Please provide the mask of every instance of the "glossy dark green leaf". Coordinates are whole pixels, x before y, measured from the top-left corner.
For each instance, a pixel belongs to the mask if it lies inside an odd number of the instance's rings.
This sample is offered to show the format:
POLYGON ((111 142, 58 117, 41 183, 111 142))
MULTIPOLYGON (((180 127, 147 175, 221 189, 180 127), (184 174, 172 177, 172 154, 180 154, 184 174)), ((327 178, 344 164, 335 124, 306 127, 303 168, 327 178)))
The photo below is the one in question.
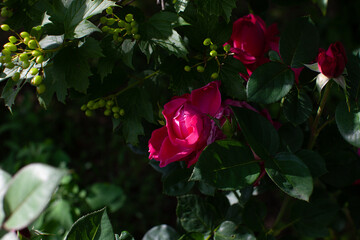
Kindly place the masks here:
POLYGON ((185 234, 178 239, 179 240, 204 240, 205 236, 203 234, 195 232, 191 233, 189 233, 185 234))
POLYGON ((115 240, 135 240, 133 236, 128 232, 126 231, 122 231, 120 235, 120 236, 117 234, 115 234, 115 240))
POLYGON ((195 195, 186 195, 178 197, 178 203, 176 213, 183 228, 188 232, 196 232, 205 233, 212 230, 213 226, 214 219, 215 213, 215 209, 210 207, 210 205, 206 203, 206 201, 199 197, 195 195))
POLYGON ((243 146, 240 142, 224 140, 222 141, 218 141, 210 145, 204 150, 195 166, 192 174, 190 180, 199 181, 204 181, 222 190, 231 190, 240 189, 250 185, 257 179, 260 173, 260 168, 258 162, 254 160, 253 154, 248 146, 243 146))
POLYGON ((312 179, 311 174, 307 166, 295 155, 291 153, 287 152, 281 152, 276 155, 274 159, 267 159, 265 162, 265 169, 268 175, 279 188, 289 195, 295 198, 302 200, 309 201, 309 199, 313 189, 313 183, 312 179))
POLYGON ((250 101, 267 104, 275 102, 279 100, 287 94, 290 90, 294 82, 294 75, 293 71, 283 64, 278 62, 269 62, 258 67, 252 74, 249 79, 246 87, 246 91, 249 102, 250 101))
POLYGON ((198 184, 198 188, 201 193, 205 195, 212 196, 216 195, 215 194, 216 188, 213 186, 203 181, 199 181, 198 184))
POLYGON ((189 178, 191 174, 191 170, 189 169, 185 169, 179 168, 172 172, 167 176, 163 179, 163 193, 172 196, 178 196, 183 195, 187 193, 191 190, 195 183, 191 181, 189 181, 189 178))
POLYGON ((93 212, 78 219, 73 225, 63 240, 80 240, 78 239, 87 240, 114 240, 114 233, 105 208, 94 212, 93 212))
POLYGON ((1 226, 5 217, 5 213, 3 209, 3 198, 6 192, 6 190, 8 186, 8 182, 10 181, 11 177, 11 175, 1 169, 0 170, 0 224, 1 226))
POLYGON ((45 208, 49 202, 53 193, 60 182, 61 178, 65 175, 65 171, 61 170, 39 163, 34 163, 22 168, 13 178, 9 183, 9 185, 3 200, 3 206, 6 219, 3 225, 4 229, 15 230, 21 229, 27 226, 39 216, 45 208))
POLYGON ((162 11, 155 14, 150 18, 146 26, 146 30, 147 32, 148 38, 156 38, 165 39, 172 35, 172 25, 178 21, 179 17, 176 13, 166 11, 162 11))
POLYGON ((284 104, 283 105, 283 109, 285 117, 292 123, 295 125, 298 125, 304 122, 308 119, 312 112, 312 108, 313 108, 311 99, 309 97, 306 92, 301 90, 299 91, 294 90, 289 93, 285 98, 284 104))
POLYGON ((179 234, 177 233, 175 229, 167 225, 163 224, 163 225, 156 226, 152 228, 143 236, 142 240, 162 240, 177 239, 179 238, 179 234))
POLYGON ((196 0, 197 4, 201 7, 203 11, 210 15, 221 16, 225 18, 228 23, 229 23, 232 10, 236 7, 236 0, 196 0))
POLYGON ((244 80, 240 77, 239 73, 241 72, 245 74, 246 70, 243 64, 238 60, 232 57, 228 57, 225 62, 222 68, 221 69, 219 76, 219 80, 221 80, 222 86, 224 89, 226 94, 229 96, 238 100, 245 100, 246 98, 246 93, 244 85, 244 80))
POLYGON ((244 135, 246 140, 257 155, 262 159, 266 159, 273 155, 277 152, 279 148, 280 142, 279 136, 276 130, 269 121, 259 114, 249 109, 241 108, 234 107, 233 110, 235 114, 236 119, 240 126, 242 134, 244 135))
POLYGON ((336 121, 339 131, 345 140, 354 146, 359 148, 360 146, 360 111, 356 108, 355 107, 351 108, 350 113, 349 111, 346 103, 342 102, 337 106, 335 116, 336 121))
POLYGON ((243 221, 246 225, 246 226, 250 228, 254 231, 260 231, 265 230, 264 221, 265 218, 267 214, 267 210, 266 205, 262 202, 253 198, 246 203, 244 208, 243 211, 243 221))
POLYGON ((64 35, 48 35, 41 39, 41 41, 39 41, 39 44, 42 49, 53 49, 58 47, 62 44, 63 44, 64 39, 64 35))
POLYGON ((283 146, 284 151, 286 151, 290 150, 291 152, 295 152, 299 150, 302 146, 303 145, 304 135, 302 129, 299 127, 295 127, 291 124, 288 123, 281 126, 278 132, 281 139, 281 142, 283 146))
POLYGON ((126 65, 132 69, 134 69, 133 62, 132 64, 133 58, 134 47, 136 43, 136 42, 129 39, 125 39, 121 45, 121 57, 123 61, 126 65))
POLYGON ((359 95, 360 85, 360 52, 359 52, 355 55, 351 54, 347 54, 348 58, 348 62, 346 65, 346 67, 348 75, 346 81, 346 83, 348 87, 347 89, 349 94, 350 99, 357 100, 359 95))
POLYGON ((69 201, 62 199, 60 199, 52 203, 46 211, 46 213, 45 218, 47 222, 54 222, 62 227, 67 230, 70 229, 70 228, 73 223, 72 213, 72 209, 69 201))
POLYGON ((110 212, 114 212, 120 209, 123 205, 126 199, 126 196, 122 189, 118 186, 113 184, 107 183, 96 183, 91 186, 88 191, 88 195, 86 199, 87 204, 89 205, 92 210, 103 208, 105 206, 109 208, 110 212))
POLYGON ((248 229, 242 226, 238 226, 234 223, 230 221, 226 221, 221 224, 217 230, 214 235, 214 240, 256 240, 256 238, 252 232, 248 229))
POLYGON ((290 23, 286 28, 284 32, 282 32, 279 45, 280 54, 285 63, 289 65, 290 67, 295 68, 303 67, 303 64, 311 63, 315 58, 318 52, 319 46, 319 35, 315 26, 313 22, 310 17, 303 17, 290 23))
POLYGON ((74 32, 74 38, 82 38, 87 36, 95 32, 101 32, 101 30, 91 22, 85 19, 85 20, 82 21, 75 27, 74 32))
MULTIPOLYGON (((152 38, 148 43, 152 45, 151 48, 154 49, 154 47, 159 47, 167 51, 170 55, 174 55, 177 57, 186 58, 187 53, 188 55, 188 51, 186 48, 184 41, 180 35, 174 30, 173 30, 171 35, 167 38, 166 39, 156 38, 152 38)), ((147 46, 148 48, 151 46, 147 46)))
POLYGON ((311 173, 314 178, 317 177, 321 176, 327 172, 325 160, 323 158, 319 153, 309 150, 305 150, 305 149, 296 153, 296 154, 308 167, 311 173))

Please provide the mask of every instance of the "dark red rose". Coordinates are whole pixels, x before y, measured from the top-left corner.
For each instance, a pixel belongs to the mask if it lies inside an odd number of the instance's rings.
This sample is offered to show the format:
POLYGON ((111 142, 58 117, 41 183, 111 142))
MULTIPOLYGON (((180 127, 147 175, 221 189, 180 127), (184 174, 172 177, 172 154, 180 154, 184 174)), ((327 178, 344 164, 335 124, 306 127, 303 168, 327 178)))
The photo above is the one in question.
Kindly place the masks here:
POLYGON ((328 50, 321 49, 319 50, 318 59, 318 67, 322 74, 329 78, 335 78, 339 76, 344 72, 345 66, 347 62, 347 58, 344 47, 343 46, 341 42, 337 42, 332 44, 331 44, 328 49, 328 50))

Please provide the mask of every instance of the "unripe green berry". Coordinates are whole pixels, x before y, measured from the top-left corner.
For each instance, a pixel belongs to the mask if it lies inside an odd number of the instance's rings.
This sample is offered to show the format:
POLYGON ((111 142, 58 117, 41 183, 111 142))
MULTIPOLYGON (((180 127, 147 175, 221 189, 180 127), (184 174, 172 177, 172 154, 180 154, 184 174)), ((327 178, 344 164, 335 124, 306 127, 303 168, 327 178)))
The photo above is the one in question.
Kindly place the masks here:
POLYGON ((82 110, 80 111, 86 111, 87 107, 85 104, 83 105, 82 105, 80 109, 82 110))
POLYGON ((115 113, 120 111, 120 108, 118 106, 114 106, 113 108, 112 106, 112 112, 114 112, 115 113))
POLYGON ((213 57, 217 56, 217 51, 215 50, 213 50, 210 52, 210 56, 213 57))
POLYGON ((125 21, 130 22, 131 22, 135 19, 133 19, 133 15, 131 14, 127 14, 125 17, 125 21))
POLYGON ((23 40, 26 45, 28 45, 28 44, 30 40, 30 38, 29 37, 25 37, 23 40))
POLYGON ((110 109, 106 109, 104 112, 105 117, 106 116, 110 116, 112 112, 110 109))
POLYGON ((17 73, 14 73, 13 77, 12 75, 12 79, 15 83, 16 82, 20 79, 20 72, 15 72, 17 73))
POLYGON ((86 110, 85 113, 86 116, 89 117, 93 116, 93 111, 89 110, 86 110))
POLYGON ((109 100, 106 102, 106 106, 109 107, 113 106, 114 105, 114 101, 113 100, 109 100))
POLYGON ((186 72, 190 72, 191 71, 191 67, 187 65, 184 67, 184 69, 186 72))
POLYGON ((120 109, 119 114, 121 115, 119 116, 124 116, 125 114, 125 110, 124 109, 120 109))
POLYGON ((100 99, 99 102, 99 107, 104 107, 106 105, 106 101, 104 99, 100 99))
POLYGON ((41 63, 44 61, 44 56, 42 55, 38 56, 36 59, 36 63, 40 64, 41 63))
POLYGON ((2 51, 2 54, 7 56, 11 54, 11 51, 8 49, 4 48, 2 51))
POLYGON ((202 72, 204 72, 205 68, 202 66, 197 66, 197 71, 201 73, 202 72))
POLYGON ((38 50, 34 50, 31 52, 32 56, 37 57, 41 55, 42 53, 38 50))
POLYGON ((24 61, 28 61, 28 55, 26 53, 22 53, 22 55, 21 53, 19 57, 20 59, 20 60, 24 62, 24 61))
POLYGON ((136 21, 133 21, 130 23, 131 27, 137 27, 138 25, 136 21))
POLYGON ((106 24, 107 22, 107 18, 105 17, 101 17, 100 20, 101 25, 102 24, 106 24))
POLYGON ((12 52, 18 51, 17 50, 16 44, 15 46, 13 43, 12 43, 9 42, 5 44, 4 47, 5 48, 12 52))
POLYGON ((117 113, 114 113, 113 116, 115 119, 119 119, 120 117, 121 116, 117 113))
POLYGON ((31 28, 33 29, 30 31, 34 32, 38 32, 42 30, 42 26, 40 25, 36 26, 31 28))
POLYGON ((92 109, 95 103, 93 100, 91 100, 87 103, 87 107, 90 109, 92 109))
POLYGON ((16 66, 15 65, 13 62, 9 62, 5 64, 6 68, 11 69, 12 69, 16 66))
POLYGON ((29 33, 24 31, 25 32, 21 32, 20 35, 23 39, 30 36, 29 33))
POLYGON ((14 36, 11 36, 8 38, 9 42, 14 43, 15 43, 19 40, 14 36))
POLYGON ((0 27, 3 31, 9 31, 10 29, 9 25, 5 24, 2 24, 0 27))
POLYGON ((206 38, 203 42, 203 45, 207 46, 211 44, 211 39, 210 38, 206 38))
POLYGON ((217 49, 217 45, 213 44, 210 46, 211 51, 212 50, 216 50, 217 49))
POLYGON ((117 41, 118 39, 118 33, 114 33, 113 38, 114 41, 117 41))
POLYGON ((103 26, 101 29, 102 31, 106 33, 107 32, 109 31, 109 27, 107 26, 103 26))
POLYGON ((229 52, 231 48, 232 47, 228 44, 227 44, 223 47, 224 51, 229 52))
POLYGON ((25 69, 26 69, 30 66, 30 62, 28 61, 24 61, 22 64, 22 68, 25 69))
POLYGON ((47 87, 43 84, 40 84, 39 87, 38 85, 36 89, 38 94, 41 94, 45 92, 46 88, 47 87))
POLYGON ((110 26, 114 24, 115 23, 115 19, 113 18, 108 18, 106 24, 110 26))
POLYGON ((93 109, 98 109, 100 107, 98 102, 96 102, 95 104, 94 102, 93 109))
POLYGON ((37 48, 37 44, 36 40, 30 40, 27 45, 29 45, 27 46, 31 49, 36 49, 37 48))
POLYGON ((132 34, 137 34, 138 30, 138 28, 132 28, 131 31, 132 34))
POLYGON ((112 14, 113 13, 113 9, 110 7, 109 6, 106 10, 107 15, 108 14, 112 14))
POLYGON ((123 20, 119 20, 118 25, 120 28, 124 28, 126 24, 127 23, 123 20))
POLYGON ((127 31, 131 31, 132 28, 130 24, 128 23, 126 23, 125 26, 125 30, 127 31))
POLYGON ((118 28, 115 28, 114 31, 114 33, 121 33, 122 29, 118 28))
POLYGON ((119 37, 118 36, 117 41, 121 43, 124 39, 122 38, 124 37, 119 37))
POLYGON ((140 34, 136 34, 132 37, 136 40, 138 40, 142 37, 141 36, 140 34))
POLYGON ((213 79, 217 79, 219 75, 217 72, 213 72, 215 73, 212 73, 211 78, 213 79))
POLYGON ((29 72, 30 72, 31 75, 35 75, 39 72, 37 68, 33 67, 34 68, 31 68, 29 72))
POLYGON ((11 62, 12 61, 12 57, 10 55, 6 55, 5 57, 4 55, 4 62, 7 63, 11 62))
POLYGON ((110 34, 114 34, 114 28, 110 28, 109 26, 108 33, 110 34))
POLYGON ((31 81, 31 85, 32 84, 36 86, 39 86, 42 82, 43 79, 42 78, 40 75, 36 75, 31 81))
POLYGON ((3 7, 1 10, 1 16, 4 17, 8 17, 8 11, 6 7, 3 7))

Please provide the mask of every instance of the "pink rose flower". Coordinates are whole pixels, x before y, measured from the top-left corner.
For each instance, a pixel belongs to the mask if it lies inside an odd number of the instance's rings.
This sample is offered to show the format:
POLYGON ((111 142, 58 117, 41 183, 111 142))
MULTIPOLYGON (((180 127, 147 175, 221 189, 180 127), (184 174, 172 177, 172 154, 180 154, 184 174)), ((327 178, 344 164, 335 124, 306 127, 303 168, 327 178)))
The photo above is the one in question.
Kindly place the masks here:
POLYGON ((279 37, 275 36, 279 33, 276 23, 272 25, 267 28, 265 22, 259 17, 250 13, 249 15, 240 18, 233 23, 233 29, 232 34, 227 44, 231 45, 230 51, 234 53, 234 57, 240 60, 244 64, 248 71, 249 76, 259 66, 269 61, 269 60, 265 55, 269 50, 273 50, 279 53, 279 37))
POLYGON ((219 119, 223 118, 223 113, 225 108, 221 106, 221 95, 219 89, 220 83, 214 81, 201 88, 193 90, 191 94, 187 94, 173 99, 164 105, 163 114, 166 120, 166 126, 156 130, 153 132, 148 144, 149 148, 149 159, 154 159, 160 162, 160 167, 163 167, 170 163, 177 161, 185 161, 190 166, 196 163, 201 153, 206 146, 218 139, 223 137, 220 130, 211 118, 219 119))
POLYGON ((328 49, 328 50, 321 49, 319 50, 318 59, 318 67, 321 73, 327 77, 330 78, 336 78, 340 76, 343 72, 345 68, 345 66, 347 62, 347 58, 344 47, 343 46, 341 42, 337 42, 332 44, 331 44, 328 49))

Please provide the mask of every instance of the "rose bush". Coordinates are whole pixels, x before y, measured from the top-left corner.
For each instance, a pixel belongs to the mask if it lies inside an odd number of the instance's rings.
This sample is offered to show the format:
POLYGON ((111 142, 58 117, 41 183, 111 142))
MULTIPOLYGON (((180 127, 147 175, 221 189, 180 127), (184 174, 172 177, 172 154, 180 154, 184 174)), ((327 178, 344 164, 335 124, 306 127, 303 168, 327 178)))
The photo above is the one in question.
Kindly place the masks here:
POLYGON ((279 37, 277 37, 279 32, 276 24, 272 24, 267 28, 265 23, 260 17, 253 14, 250 14, 240 18, 233 23, 233 29, 232 34, 227 44, 230 44, 231 48, 230 51, 235 54, 234 57, 240 60, 244 64, 247 69, 249 76, 259 66, 269 61, 268 57, 264 55, 270 50, 278 52, 279 48, 279 37))
POLYGON ((166 104, 164 106, 163 114, 166 120, 166 126, 154 131, 149 141, 149 159, 154 159, 160 162, 160 167, 163 167, 170 163, 177 161, 185 161, 190 166, 196 162, 204 148, 215 140, 224 137, 220 130, 217 126, 212 118, 219 119, 223 118, 224 114, 224 108, 221 103, 221 95, 219 89, 220 82, 214 81, 201 88, 193 90, 191 94, 187 94, 175 98, 166 104))

